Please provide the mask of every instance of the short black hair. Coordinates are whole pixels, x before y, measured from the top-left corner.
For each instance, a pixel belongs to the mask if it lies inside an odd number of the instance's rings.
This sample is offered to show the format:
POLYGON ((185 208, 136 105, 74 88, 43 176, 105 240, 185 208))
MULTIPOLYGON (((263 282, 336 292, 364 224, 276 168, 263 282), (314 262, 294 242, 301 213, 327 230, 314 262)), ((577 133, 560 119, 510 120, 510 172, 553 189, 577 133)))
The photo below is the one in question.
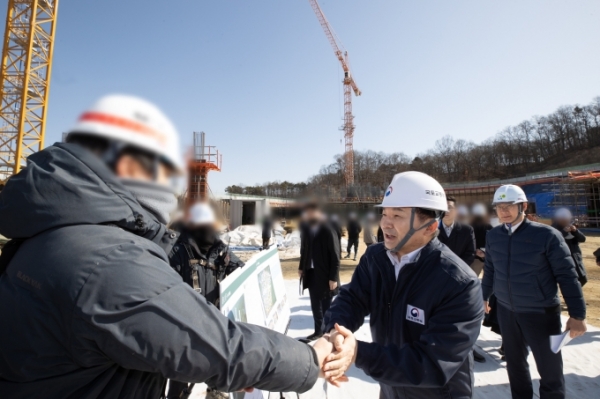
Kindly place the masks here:
POLYGON ((455 197, 449 196, 450 197, 446 197, 447 202, 453 202, 456 206, 457 202, 457 201, 455 197))
POLYGON ((415 212, 418 218, 422 221, 426 219, 434 219, 438 217, 438 216, 437 212, 432 210, 421 208, 415 208, 415 212))

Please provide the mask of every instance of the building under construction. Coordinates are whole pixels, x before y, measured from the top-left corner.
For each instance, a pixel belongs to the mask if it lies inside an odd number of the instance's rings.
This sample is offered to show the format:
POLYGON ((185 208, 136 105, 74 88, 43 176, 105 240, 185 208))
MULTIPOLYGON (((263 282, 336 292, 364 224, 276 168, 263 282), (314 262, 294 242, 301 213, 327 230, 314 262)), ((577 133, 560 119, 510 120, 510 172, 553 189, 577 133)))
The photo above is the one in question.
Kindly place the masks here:
POLYGON ((455 197, 458 201, 468 204, 479 202, 490 203, 496 189, 503 184, 514 184, 522 187, 526 194, 530 204, 530 212, 534 213, 543 219, 550 219, 557 208, 566 207, 570 210, 581 226, 595 228, 600 227, 600 163, 549 171, 506 180, 494 180, 479 182, 443 184, 447 195, 455 197))

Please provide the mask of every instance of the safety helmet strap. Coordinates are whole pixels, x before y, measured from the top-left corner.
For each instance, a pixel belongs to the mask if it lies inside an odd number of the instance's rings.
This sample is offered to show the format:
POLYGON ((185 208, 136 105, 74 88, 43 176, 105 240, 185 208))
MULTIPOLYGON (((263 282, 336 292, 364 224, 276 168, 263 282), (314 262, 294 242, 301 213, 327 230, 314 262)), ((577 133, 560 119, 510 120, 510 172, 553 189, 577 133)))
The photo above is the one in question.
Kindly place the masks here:
POLYGON ((394 252, 398 252, 410 239, 415 233, 419 231, 427 228, 433 224, 440 221, 439 220, 443 212, 437 212, 436 218, 426 223, 420 227, 416 229, 414 227, 414 221, 416 213, 415 208, 411 208, 410 225, 410 229, 400 242, 390 251, 394 252))

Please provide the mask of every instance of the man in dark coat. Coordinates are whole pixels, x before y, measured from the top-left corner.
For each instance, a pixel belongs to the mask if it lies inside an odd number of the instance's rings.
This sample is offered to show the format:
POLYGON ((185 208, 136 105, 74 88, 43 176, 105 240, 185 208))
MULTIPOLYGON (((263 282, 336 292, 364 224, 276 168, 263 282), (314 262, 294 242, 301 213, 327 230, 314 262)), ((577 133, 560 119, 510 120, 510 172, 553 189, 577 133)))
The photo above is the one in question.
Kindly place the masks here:
POLYGON ((442 220, 439 227, 440 232, 438 238, 442 243, 446 245, 470 267, 475 259, 475 238, 473 229, 471 226, 461 223, 456 220, 456 200, 452 197, 447 197, 448 206, 448 210, 442 220))
POLYGON ((503 185, 494 193, 494 203, 499 219, 503 224, 492 229, 487 235, 485 265, 482 287, 484 306, 487 314, 491 310, 488 301, 492 293, 496 294, 498 319, 502 336, 512 397, 516 399, 532 398, 534 393, 527 359, 530 347, 540 375, 539 398, 544 399, 565 399, 565 393, 562 354, 552 352, 549 343, 551 335, 561 334, 561 307, 558 292, 559 285, 570 316, 565 325, 572 339, 580 336, 586 332, 586 307, 581 287, 578 281, 574 263, 562 235, 550 226, 531 221, 524 216, 528 206, 525 192, 516 185, 503 185))
POLYGON ((169 185, 172 169, 183 164, 160 152, 166 148, 179 149, 176 130, 156 107, 140 99, 127 96, 109 96, 83 115, 65 143, 58 143, 30 156, 26 168, 11 178, 0 194, 0 234, 13 239, 3 248, 0 264, 0 320, 11 321, 0 330, 0 398, 91 399, 157 399, 163 394, 167 378, 208 384, 224 391, 235 391, 249 387, 273 391, 306 391, 313 386, 319 373, 319 366, 330 349, 319 340, 314 349, 276 332, 256 326, 231 321, 190 287, 169 265, 167 256, 178 235, 165 227, 177 198, 169 185), (153 144, 140 149, 140 144, 149 142, 153 144))
POLYGON ((302 287, 309 290, 310 299, 314 322, 314 332, 305 339, 309 341, 323 337, 323 317, 329 308, 333 297, 338 294, 340 283, 339 275, 340 255, 340 250, 338 237, 326 220, 318 205, 314 202, 305 206, 304 213, 306 224, 301 233, 301 255, 299 267, 299 275, 302 280, 302 287))
POLYGON ((439 218, 447 208, 443 187, 431 177, 419 172, 405 172, 395 176, 384 197, 381 224, 385 241, 370 246, 362 257, 350 283, 343 286, 325 317, 325 328, 329 331, 339 353, 328 358, 324 368, 327 378, 337 378, 352 362, 381 385, 381 399, 399 399, 472 398, 474 384, 472 350, 480 331, 483 309, 479 303, 481 292, 479 280, 468 266, 436 238, 439 218), (369 315, 373 342, 357 341, 352 333, 362 326, 369 315))
POLYGON ((359 236, 362 230, 362 228, 357 218, 357 215, 353 212, 349 214, 349 219, 347 225, 348 241, 347 250, 347 254, 345 258, 350 258, 352 247, 354 247, 354 260, 356 261, 359 242, 359 236))
POLYGON ((334 214, 332 215, 331 215, 329 219, 330 225, 334 232, 335 232, 338 239, 340 248, 340 253, 341 251, 341 244, 342 232, 342 228, 340 224, 338 215, 334 214))
POLYGON ((568 246, 575 265, 578 276, 578 280, 582 287, 587 283, 587 274, 583 260, 582 252, 579 244, 586 242, 586 237, 577 227, 572 221, 572 215, 569 209, 565 208, 556 209, 553 220, 552 226, 560 232, 568 246))
POLYGON ((479 276, 483 269, 485 258, 486 237, 489 230, 493 228, 489 222, 489 217, 487 212, 487 208, 484 204, 478 203, 473 206, 471 211, 472 215, 471 226, 473 230, 475 238, 475 259, 471 266, 477 275, 479 276))

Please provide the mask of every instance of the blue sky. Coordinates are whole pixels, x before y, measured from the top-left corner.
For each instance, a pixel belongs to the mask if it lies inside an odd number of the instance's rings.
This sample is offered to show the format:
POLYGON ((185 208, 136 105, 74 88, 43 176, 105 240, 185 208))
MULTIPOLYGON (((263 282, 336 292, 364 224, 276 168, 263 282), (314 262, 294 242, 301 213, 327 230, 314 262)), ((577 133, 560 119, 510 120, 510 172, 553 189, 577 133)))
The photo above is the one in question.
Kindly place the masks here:
MULTIPOLYGON (((223 172, 210 174, 209 181, 214 193, 222 192, 226 185, 242 183, 247 185, 276 180, 302 181, 333 160, 334 155, 342 152, 340 127, 342 123, 341 70, 307 0, 175 0, 167 1, 115 0, 61 0, 47 128, 47 145, 59 140, 61 133, 69 128, 83 109, 103 94, 117 92, 140 95, 158 104, 172 119, 182 135, 183 145, 191 145, 192 131, 206 131, 208 142, 223 151, 223 172)), ((364 95, 354 100, 356 150, 401 151, 411 156, 431 148, 436 140, 446 135, 480 142, 504 128, 535 115, 547 114, 564 104, 586 104, 600 94, 600 0, 506 0, 502 1, 432 0, 320 0, 322 8, 350 54, 353 73, 364 95)), ((4 20, 7 2, 3 2, 0 17, 4 20)))

